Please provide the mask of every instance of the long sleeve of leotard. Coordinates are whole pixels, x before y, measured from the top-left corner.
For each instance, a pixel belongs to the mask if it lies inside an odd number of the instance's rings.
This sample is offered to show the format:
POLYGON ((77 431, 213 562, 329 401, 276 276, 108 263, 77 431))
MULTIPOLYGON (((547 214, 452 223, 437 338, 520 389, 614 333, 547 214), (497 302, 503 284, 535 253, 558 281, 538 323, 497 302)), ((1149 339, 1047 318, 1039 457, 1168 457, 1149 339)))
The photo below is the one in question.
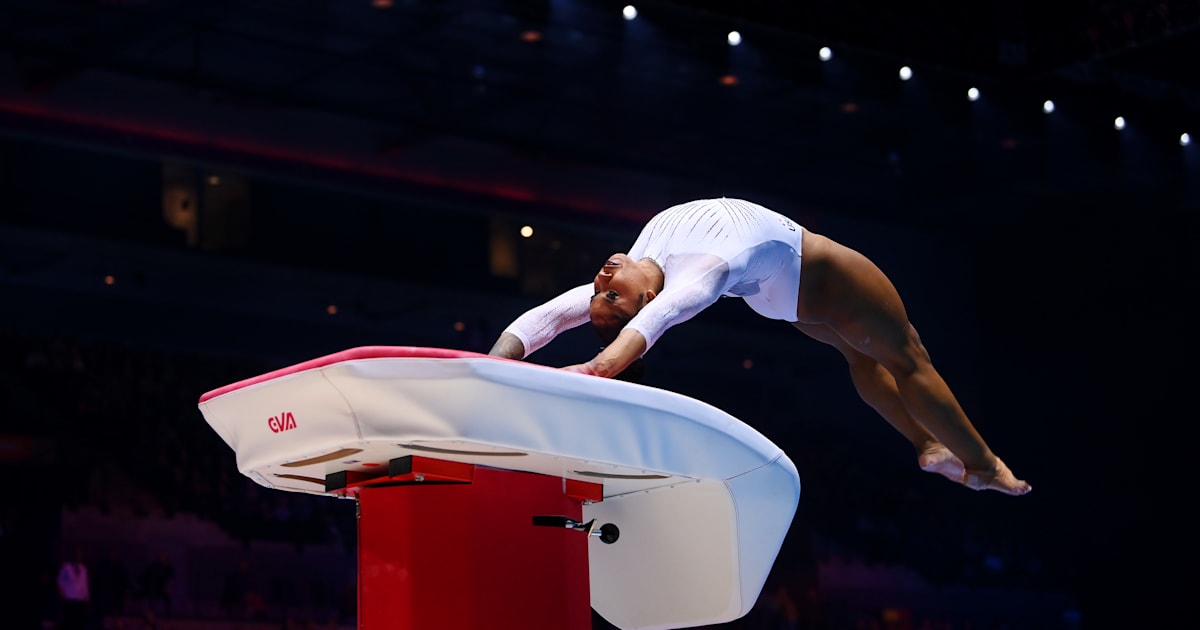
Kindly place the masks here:
POLYGON ((561 333, 589 321, 589 303, 595 293, 593 284, 586 284, 571 289, 548 301, 525 312, 510 324, 504 331, 514 335, 522 342, 526 357, 547 344, 561 333))
POLYGON ((693 276, 691 280, 678 284, 669 285, 659 294, 642 308, 626 325, 627 329, 637 330, 645 339, 647 351, 668 328, 691 319, 700 312, 717 301, 725 291, 729 275, 729 267, 726 262, 715 259, 709 259, 717 263, 693 276))

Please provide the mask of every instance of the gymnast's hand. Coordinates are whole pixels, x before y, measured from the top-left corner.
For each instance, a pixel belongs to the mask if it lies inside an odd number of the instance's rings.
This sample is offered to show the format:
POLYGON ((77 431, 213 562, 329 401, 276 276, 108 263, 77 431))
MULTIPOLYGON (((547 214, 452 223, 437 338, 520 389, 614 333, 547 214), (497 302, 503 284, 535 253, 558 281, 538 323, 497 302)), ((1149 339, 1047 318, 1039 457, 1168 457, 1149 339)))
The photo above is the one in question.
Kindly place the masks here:
POLYGON ((641 333, 633 330, 622 330, 614 342, 605 347, 596 357, 586 363, 567 366, 561 369, 568 371, 610 378, 616 377, 646 351, 647 344, 641 333))
POLYGON ((564 371, 590 375, 598 375, 594 367, 589 363, 584 363, 566 366, 559 368, 564 371))

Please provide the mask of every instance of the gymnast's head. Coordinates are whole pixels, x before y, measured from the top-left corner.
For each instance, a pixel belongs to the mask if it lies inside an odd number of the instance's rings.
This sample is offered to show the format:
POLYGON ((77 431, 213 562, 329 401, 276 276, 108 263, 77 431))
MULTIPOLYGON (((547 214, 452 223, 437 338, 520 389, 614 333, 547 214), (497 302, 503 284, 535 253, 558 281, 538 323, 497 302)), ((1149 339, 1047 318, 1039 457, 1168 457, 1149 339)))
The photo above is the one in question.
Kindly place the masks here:
POLYGON ((636 262, 624 253, 616 253, 606 260, 594 279, 594 294, 590 303, 589 313, 592 324, 604 345, 611 343, 623 328, 643 306, 652 300, 662 288, 664 280, 663 272, 656 262, 648 257, 636 262))

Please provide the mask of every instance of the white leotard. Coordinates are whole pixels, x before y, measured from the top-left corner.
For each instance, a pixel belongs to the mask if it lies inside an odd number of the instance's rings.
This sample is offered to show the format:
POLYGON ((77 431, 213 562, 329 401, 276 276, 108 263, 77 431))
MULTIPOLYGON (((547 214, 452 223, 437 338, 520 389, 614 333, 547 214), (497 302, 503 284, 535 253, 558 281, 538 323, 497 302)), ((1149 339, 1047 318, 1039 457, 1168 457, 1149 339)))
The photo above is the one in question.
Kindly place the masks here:
MULTIPOLYGON (((627 254, 634 260, 653 258, 664 270, 664 288, 625 325, 643 335, 648 350, 669 327, 688 320, 723 296, 740 297, 756 312, 769 318, 795 322, 799 286, 802 227, 784 216, 759 205, 739 199, 720 198, 693 201, 668 208, 649 220, 627 254)), ((504 330, 522 340, 526 357, 564 331, 589 321, 589 303, 595 292, 591 283, 574 288, 524 313, 504 330)))

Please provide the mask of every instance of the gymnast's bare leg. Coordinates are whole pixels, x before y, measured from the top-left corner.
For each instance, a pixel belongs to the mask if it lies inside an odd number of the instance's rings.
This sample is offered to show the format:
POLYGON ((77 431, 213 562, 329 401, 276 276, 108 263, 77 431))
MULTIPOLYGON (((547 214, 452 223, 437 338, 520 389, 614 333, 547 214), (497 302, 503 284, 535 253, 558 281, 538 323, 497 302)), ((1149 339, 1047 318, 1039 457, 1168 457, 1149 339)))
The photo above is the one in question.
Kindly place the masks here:
MULTIPOLYGON (((897 396, 908 415, 946 447, 964 465, 961 482, 974 489, 992 489, 1012 495, 1023 495, 1031 490, 1029 484, 1016 478, 983 440, 934 366, 914 327, 910 323, 901 298, 892 283, 876 265, 860 253, 813 232, 804 233, 800 289, 796 316, 802 324, 824 324, 851 348, 871 358, 886 370, 894 380, 897 396)), ((911 440, 903 416, 892 415, 888 420, 911 440)))
POLYGON ((860 397, 865 402, 885 419, 912 444, 917 454, 919 467, 925 471, 939 474, 955 482, 962 482, 964 465, 951 451, 910 415, 900 398, 895 378, 875 360, 852 347, 831 329, 823 324, 807 324, 796 322, 794 326, 809 336, 836 348, 847 361, 852 381, 860 397))

